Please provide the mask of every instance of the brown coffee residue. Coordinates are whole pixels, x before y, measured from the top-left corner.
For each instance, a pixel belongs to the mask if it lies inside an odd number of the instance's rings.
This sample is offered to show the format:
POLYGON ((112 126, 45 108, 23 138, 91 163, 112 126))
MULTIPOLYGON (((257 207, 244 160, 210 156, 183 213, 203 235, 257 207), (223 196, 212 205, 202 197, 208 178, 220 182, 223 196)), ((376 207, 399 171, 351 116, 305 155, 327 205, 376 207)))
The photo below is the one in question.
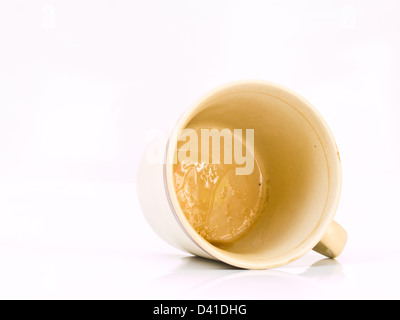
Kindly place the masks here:
POLYGON ((175 166, 174 176, 175 190, 181 208, 189 222, 202 237, 213 244, 225 244, 230 243, 242 236, 254 225, 260 216, 265 206, 267 197, 267 188, 259 165, 256 163, 253 173, 249 175, 236 175, 237 164, 212 164, 201 162, 189 163, 180 163, 175 166))

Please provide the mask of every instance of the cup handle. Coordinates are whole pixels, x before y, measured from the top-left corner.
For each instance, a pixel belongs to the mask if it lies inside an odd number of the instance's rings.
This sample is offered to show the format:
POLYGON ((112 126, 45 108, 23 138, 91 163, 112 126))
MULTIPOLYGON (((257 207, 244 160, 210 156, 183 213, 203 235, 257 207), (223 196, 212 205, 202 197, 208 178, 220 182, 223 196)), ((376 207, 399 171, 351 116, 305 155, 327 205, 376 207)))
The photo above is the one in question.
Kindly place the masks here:
POLYGON ((347 233, 339 224, 334 221, 333 220, 325 234, 319 243, 315 246, 313 250, 325 256, 333 259, 338 257, 343 251, 347 241, 348 237, 347 233))

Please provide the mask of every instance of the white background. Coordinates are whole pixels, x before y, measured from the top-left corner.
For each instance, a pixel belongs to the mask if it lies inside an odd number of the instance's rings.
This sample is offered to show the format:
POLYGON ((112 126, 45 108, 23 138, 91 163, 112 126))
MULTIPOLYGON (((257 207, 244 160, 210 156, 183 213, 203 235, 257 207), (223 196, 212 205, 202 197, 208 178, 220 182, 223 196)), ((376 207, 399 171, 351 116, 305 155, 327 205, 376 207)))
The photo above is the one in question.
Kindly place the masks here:
POLYGON ((181 299, 185 298, 230 299, 330 298, 342 299, 400 298, 399 180, 400 58, 400 3, 396 0, 302 0, 244 0, 149 0, 143 1, 103 0, 55 1, 5 0, 0 2, 0 298, 79 299, 181 299), (143 218, 136 195, 136 177, 139 160, 151 137, 174 122, 189 105, 207 91, 226 82, 250 78, 273 81, 293 89, 313 103, 328 122, 337 140, 343 163, 343 193, 336 219, 347 229, 350 239, 346 250, 337 261, 325 260, 313 252, 285 267, 267 271, 247 271, 189 256, 172 248, 157 237, 143 218))

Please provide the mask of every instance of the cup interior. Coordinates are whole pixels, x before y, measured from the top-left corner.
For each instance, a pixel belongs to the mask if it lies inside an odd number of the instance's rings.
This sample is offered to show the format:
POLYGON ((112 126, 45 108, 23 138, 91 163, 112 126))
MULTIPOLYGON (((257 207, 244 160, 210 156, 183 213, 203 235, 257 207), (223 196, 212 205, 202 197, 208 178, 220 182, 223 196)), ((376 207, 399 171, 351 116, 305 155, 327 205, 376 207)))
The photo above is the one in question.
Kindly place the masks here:
MULTIPOLYGON (((166 176, 170 197, 176 214, 184 229, 201 248, 215 258, 240 267, 251 268, 268 268, 284 264, 301 256, 314 247, 321 238, 334 216, 340 193, 341 179, 340 161, 333 137, 325 122, 315 109, 304 99, 289 90, 273 84, 261 82, 243 82, 230 85, 213 92, 201 101, 182 118, 178 126, 178 130, 189 128, 203 128, 254 129, 254 143, 255 157, 266 181, 267 195, 266 204, 258 220, 245 235, 232 243, 217 245, 209 243, 200 237, 187 221, 177 201, 173 188, 171 166, 167 165, 166 176)), ((168 157, 175 151, 173 144, 169 144, 168 157)))

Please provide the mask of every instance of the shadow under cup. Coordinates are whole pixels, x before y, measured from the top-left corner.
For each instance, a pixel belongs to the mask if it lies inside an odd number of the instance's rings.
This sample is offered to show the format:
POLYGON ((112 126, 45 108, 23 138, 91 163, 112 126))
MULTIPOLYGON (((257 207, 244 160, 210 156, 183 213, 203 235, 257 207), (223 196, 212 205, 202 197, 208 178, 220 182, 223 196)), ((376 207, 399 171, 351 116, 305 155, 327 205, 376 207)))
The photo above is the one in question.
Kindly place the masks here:
POLYGON ((334 139, 326 123, 315 109, 305 100, 289 90, 276 85, 262 82, 234 84, 212 92, 187 112, 178 124, 178 131, 187 128, 209 128, 254 129, 254 143, 255 157, 267 182, 268 202, 256 223, 251 227, 245 235, 228 246, 216 246, 203 239, 188 222, 178 203, 173 184, 173 165, 168 164, 176 150, 176 145, 169 144, 167 154, 166 181, 171 204, 182 227, 197 245, 214 258, 242 268, 261 269, 270 268, 289 263, 313 249, 321 239, 335 215, 341 188, 341 172, 340 161, 334 139))

